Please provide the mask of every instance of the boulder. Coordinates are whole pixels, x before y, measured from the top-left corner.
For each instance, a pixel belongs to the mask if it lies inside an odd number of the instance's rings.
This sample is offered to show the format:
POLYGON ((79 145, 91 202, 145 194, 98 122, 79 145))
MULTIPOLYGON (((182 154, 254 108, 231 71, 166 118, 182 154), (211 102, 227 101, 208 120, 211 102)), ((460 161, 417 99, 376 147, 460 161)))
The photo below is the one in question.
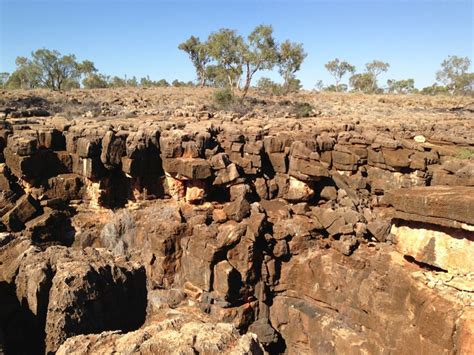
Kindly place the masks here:
POLYGON ((16 280, 16 290, 19 300, 27 304, 32 313, 41 321, 45 321, 43 325, 46 336, 45 342, 46 352, 55 352, 67 338, 79 334, 98 333, 102 331, 115 329, 128 330, 136 329, 144 322, 146 305, 146 293, 145 270, 137 265, 117 261, 109 252, 91 249, 77 250, 60 247, 50 247, 45 251, 32 254, 23 259, 16 280))
POLYGON ((250 213, 250 203, 246 200, 245 196, 240 196, 234 201, 229 203, 224 207, 224 211, 229 219, 239 222, 246 218, 250 213))
POLYGON ((185 158, 178 158, 174 159, 167 159, 163 160, 165 172, 170 174, 180 179, 200 180, 209 178, 212 174, 210 165, 208 161, 203 159, 185 158))
POLYGON ((100 160, 104 165, 105 168, 110 170, 118 167, 121 163, 121 157, 125 154, 126 150, 125 139, 127 138, 115 134, 113 131, 108 131, 102 139, 101 144, 102 149, 101 151, 100 160))
POLYGON ((31 195, 27 194, 19 198, 16 202, 14 207, 7 213, 2 217, 2 222, 9 230, 14 231, 19 231, 25 227, 25 223, 31 219, 40 212, 41 208, 38 202, 31 195))

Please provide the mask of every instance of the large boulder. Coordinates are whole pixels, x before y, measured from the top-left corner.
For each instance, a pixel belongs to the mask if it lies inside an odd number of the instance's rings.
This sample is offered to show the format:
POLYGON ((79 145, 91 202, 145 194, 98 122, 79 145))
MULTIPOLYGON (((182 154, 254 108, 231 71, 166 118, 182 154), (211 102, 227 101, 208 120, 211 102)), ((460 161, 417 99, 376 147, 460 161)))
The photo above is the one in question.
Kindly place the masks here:
POLYGON ((45 331, 45 352, 55 352, 67 338, 79 334, 98 333, 102 331, 115 329, 128 330, 138 329, 144 321, 146 306, 146 281, 144 268, 134 264, 117 260, 110 252, 87 248, 83 250, 71 249, 60 247, 51 247, 43 252, 30 253, 22 260, 15 283, 17 296, 21 303, 26 304, 45 331))

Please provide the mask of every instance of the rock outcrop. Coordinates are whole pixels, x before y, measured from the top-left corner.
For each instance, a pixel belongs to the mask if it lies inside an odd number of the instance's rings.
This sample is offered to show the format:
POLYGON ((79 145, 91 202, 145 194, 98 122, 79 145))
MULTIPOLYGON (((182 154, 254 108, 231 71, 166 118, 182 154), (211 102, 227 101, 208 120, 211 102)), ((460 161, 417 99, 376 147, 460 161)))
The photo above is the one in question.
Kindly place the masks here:
POLYGON ((324 124, 314 120, 228 120, 216 114, 203 114, 166 120, 156 117, 102 119, 8 118, 1 129, 0 188, 0 302, 0 340, 7 352, 110 353, 219 353, 232 354, 289 353, 468 353, 473 346, 474 253, 474 161, 455 159, 456 146, 474 147, 472 134, 449 142, 427 129, 416 127, 393 128, 357 123, 324 124))

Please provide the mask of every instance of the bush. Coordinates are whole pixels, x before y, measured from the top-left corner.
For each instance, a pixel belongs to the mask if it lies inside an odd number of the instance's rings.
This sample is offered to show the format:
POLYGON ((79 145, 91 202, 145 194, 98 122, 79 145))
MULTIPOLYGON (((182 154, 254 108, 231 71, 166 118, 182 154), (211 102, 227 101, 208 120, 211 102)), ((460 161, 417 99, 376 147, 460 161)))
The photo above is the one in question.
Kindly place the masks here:
POLYGON ((282 93, 282 86, 272 81, 271 79, 263 77, 259 80, 257 84, 257 91, 263 95, 281 95, 282 93))
POLYGON ((294 113, 295 113, 297 117, 309 117, 312 115, 314 108, 312 105, 306 102, 299 102, 295 104, 294 109, 294 113))
POLYGON ((293 78, 288 79, 288 81, 286 87, 283 89, 284 93, 295 93, 300 91, 302 87, 301 83, 299 79, 293 77, 293 78))
POLYGON ((221 109, 227 109, 231 107, 237 101, 235 96, 230 88, 223 88, 225 89, 220 89, 216 91, 213 95, 213 103, 216 108, 221 109))
POLYGON ((249 112, 249 108, 245 105, 244 101, 236 96, 230 88, 223 88, 225 89, 220 89, 214 92, 212 100, 212 108, 216 110, 220 110, 232 112, 236 113, 240 116, 242 116, 249 112))
POLYGON ((474 158, 474 149, 467 148, 460 150, 458 153, 455 157, 456 158, 462 160, 469 160, 474 158))
POLYGON ((258 81, 257 85, 257 89, 261 94, 266 95, 274 95, 278 96, 291 93, 296 93, 302 88, 301 83, 299 79, 293 78, 288 79, 287 85, 283 86, 279 84, 272 81, 271 79, 263 77, 258 81))

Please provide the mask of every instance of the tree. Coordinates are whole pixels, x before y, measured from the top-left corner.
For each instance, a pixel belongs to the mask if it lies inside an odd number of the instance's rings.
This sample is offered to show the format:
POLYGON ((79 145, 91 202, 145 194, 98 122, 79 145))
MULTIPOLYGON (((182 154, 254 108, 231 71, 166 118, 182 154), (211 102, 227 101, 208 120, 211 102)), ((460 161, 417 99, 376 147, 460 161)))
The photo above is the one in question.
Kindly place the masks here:
POLYGON ((104 75, 96 73, 98 72, 93 62, 88 60, 84 60, 83 62, 78 64, 78 71, 85 76, 82 82, 83 87, 88 89, 99 88, 104 88, 108 87, 108 77, 104 75))
POLYGON ((139 85, 137 78, 134 75, 132 78, 128 79, 126 79, 126 86, 129 87, 138 87, 139 85))
POLYGON ((288 40, 287 40, 281 44, 278 57, 278 62, 279 72, 282 77, 284 81, 283 86, 285 90, 289 90, 291 81, 295 79, 294 75, 300 68, 303 62, 307 55, 304 51, 303 47, 301 43, 294 43, 288 40))
POLYGON ((302 44, 286 41, 279 46, 273 36, 273 27, 266 25, 258 25, 245 39, 234 30, 224 28, 210 34, 205 43, 201 43, 199 38, 192 36, 178 47, 188 53, 203 85, 207 82, 212 86, 224 88, 228 87, 233 94, 236 89, 241 89, 242 100, 246 96, 256 73, 262 70, 271 70, 277 65, 284 80, 283 86, 286 92, 299 90, 301 83, 295 78, 294 73, 299 70, 303 61, 306 56, 302 44), (242 84, 241 79, 244 74, 244 79, 242 84))
POLYGON ((366 64, 366 69, 367 73, 371 75, 372 81, 372 92, 378 91, 377 90, 378 86, 377 85, 377 77, 383 72, 387 72, 390 66, 388 63, 378 60, 374 60, 371 62, 366 64))
POLYGON ((170 84, 174 87, 183 87, 187 85, 186 83, 177 79, 176 79, 170 84))
POLYGON ((250 34, 247 39, 247 42, 243 48, 243 62, 246 74, 244 88, 243 86, 242 98, 245 97, 251 84, 251 81, 255 73, 260 70, 272 70, 276 63, 278 58, 277 46, 274 38, 273 37, 273 29, 271 26, 261 25, 255 28, 250 34))
POLYGON ((53 51, 46 49, 39 49, 32 53, 32 57, 31 64, 36 67, 37 67, 40 73, 39 80, 42 86, 55 90, 60 90, 63 88, 63 84, 68 80, 77 80, 80 76, 81 73, 79 64, 78 64, 74 55, 66 55, 62 56, 58 51, 54 50, 53 51))
POLYGON ((77 63, 75 55, 61 55, 57 50, 39 49, 31 53, 31 59, 23 57, 17 57, 16 62, 17 68, 10 77, 7 86, 13 88, 28 88, 43 87, 58 90, 65 88, 79 87, 80 79, 82 75, 91 75, 97 71, 93 63, 87 60, 81 63, 77 63))
POLYGON ((448 94, 448 88, 445 86, 441 86, 435 83, 431 86, 425 87, 420 91, 420 94, 427 95, 433 95, 444 94, 448 94))
POLYGON ((225 71, 222 67, 217 65, 211 64, 206 67, 206 76, 208 80, 209 85, 213 87, 216 87, 223 88, 229 85, 227 75, 225 71))
POLYGON ((256 87, 259 92, 264 95, 279 95, 281 92, 281 85, 278 84, 273 81, 269 78, 265 77, 263 77, 259 79, 259 80, 256 87))
POLYGON ((448 89, 451 94, 464 93, 469 86, 469 79, 472 74, 467 72, 471 64, 470 58, 466 57, 461 57, 453 55, 455 56, 450 56, 441 63, 441 70, 437 71, 436 77, 437 81, 443 83, 448 89))
POLYGON ((84 60, 82 63, 78 63, 77 66, 78 71, 86 76, 91 75, 97 72, 98 71, 93 62, 88 60, 84 60))
POLYGON ((189 39, 182 43, 178 47, 179 49, 185 51, 189 56, 195 68, 201 87, 205 86, 207 78, 206 71, 206 65, 209 63, 210 59, 208 51, 206 44, 200 42, 200 38, 192 36, 189 39))
POLYGON ((30 89, 40 87, 40 76, 41 74, 38 67, 34 66, 28 58, 19 56, 15 61, 17 68, 10 76, 5 86, 10 89, 30 89))
POLYGON ((373 84, 373 78, 372 74, 368 73, 358 73, 360 74, 355 74, 350 77, 349 82, 354 91, 369 93, 373 92, 374 89, 373 84))
POLYGON ((7 83, 10 76, 11 75, 7 72, 1 72, 0 75, 0 86, 1 88, 5 88, 7 83))
POLYGON ((126 79, 121 78, 117 76, 115 76, 110 79, 109 86, 113 88, 117 88, 126 87, 127 85, 126 79))
POLYGON ((388 93, 405 94, 412 93, 414 90, 414 79, 410 79, 400 80, 389 79, 388 81, 387 79, 388 93))
POLYGON ((94 73, 85 77, 82 82, 84 88, 89 89, 101 88, 105 88, 109 87, 109 77, 105 75, 96 73, 94 73))
POLYGON ((337 86, 335 85, 330 85, 324 88, 324 91, 335 92, 345 92, 348 90, 348 86, 345 84, 338 84, 337 86))
POLYGON ((324 84, 322 80, 318 80, 315 85, 314 90, 318 92, 322 91, 324 87, 324 84))
POLYGON ((220 30, 211 34, 208 39, 207 46, 210 55, 216 62, 216 71, 221 75, 225 75, 229 87, 233 90, 238 86, 240 78, 242 74, 242 70, 244 47, 244 40, 235 30, 227 29, 220 29, 220 30))
POLYGON ((164 79, 160 79, 156 84, 156 86, 161 87, 168 87, 171 85, 164 79))
MULTIPOLYGON (((339 84, 342 78, 345 74, 349 73, 353 74, 357 68, 346 61, 341 61, 337 58, 325 64, 325 67, 329 72, 335 79, 334 91, 338 91, 343 88, 339 84)), ((347 91, 347 85, 346 88, 347 91)))
POLYGON ((456 79, 456 93, 461 94, 471 94, 471 96, 474 92, 474 73, 465 73, 456 79))

